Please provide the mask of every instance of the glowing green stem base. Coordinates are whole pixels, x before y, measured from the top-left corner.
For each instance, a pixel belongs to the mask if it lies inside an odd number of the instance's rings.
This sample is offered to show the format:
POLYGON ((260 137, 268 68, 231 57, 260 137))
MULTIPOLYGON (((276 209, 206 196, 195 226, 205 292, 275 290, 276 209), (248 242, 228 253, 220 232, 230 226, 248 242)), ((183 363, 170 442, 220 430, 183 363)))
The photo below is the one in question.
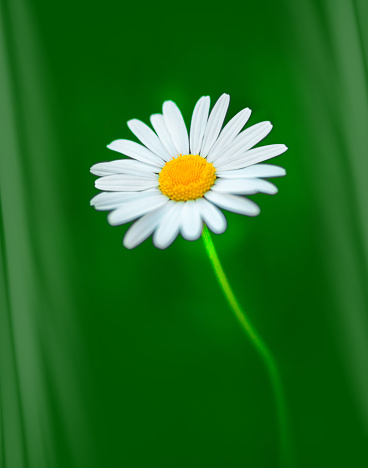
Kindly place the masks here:
POLYGON ((202 236, 205 246, 208 255, 219 283, 228 302, 235 314, 243 329, 249 337, 263 359, 269 374, 275 396, 280 435, 280 468, 291 468, 292 466, 286 410, 284 396, 280 378, 275 361, 267 346, 251 324, 249 320, 239 304, 232 290, 222 267, 216 251, 208 228, 204 225, 204 230, 202 236))

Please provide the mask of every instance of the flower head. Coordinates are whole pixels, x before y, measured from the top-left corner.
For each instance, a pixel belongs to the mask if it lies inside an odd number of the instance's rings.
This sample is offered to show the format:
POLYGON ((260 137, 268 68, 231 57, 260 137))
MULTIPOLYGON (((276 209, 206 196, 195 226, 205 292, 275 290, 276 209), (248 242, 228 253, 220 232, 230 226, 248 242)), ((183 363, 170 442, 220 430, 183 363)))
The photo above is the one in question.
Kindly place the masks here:
POLYGON ((219 234, 226 230, 226 219, 220 208, 244 215, 255 216, 259 214, 259 207, 252 201, 242 196, 258 193, 276 194, 277 187, 263 178, 285 176, 285 170, 277 165, 259 164, 288 150, 284 144, 276 144, 254 148, 272 129, 271 122, 261 122, 242 131, 252 112, 247 108, 242 110, 222 128, 230 100, 229 95, 223 93, 209 113, 210 99, 207 95, 199 99, 193 111, 189 135, 182 115, 174 101, 164 101, 162 114, 153 114, 150 119, 154 131, 141 121, 135 119, 128 121, 128 126, 143 145, 127 140, 114 140, 107 148, 123 154, 129 158, 96 164, 91 168, 91 172, 99 177, 94 185, 103 192, 92 198, 91 203, 96 209, 109 211, 108 220, 111 225, 119 225, 138 219, 128 230, 124 238, 124 246, 132 249, 153 234, 153 244, 159 248, 166 248, 174 241, 179 232, 188 240, 195 240, 202 234, 203 222, 214 232, 219 234))

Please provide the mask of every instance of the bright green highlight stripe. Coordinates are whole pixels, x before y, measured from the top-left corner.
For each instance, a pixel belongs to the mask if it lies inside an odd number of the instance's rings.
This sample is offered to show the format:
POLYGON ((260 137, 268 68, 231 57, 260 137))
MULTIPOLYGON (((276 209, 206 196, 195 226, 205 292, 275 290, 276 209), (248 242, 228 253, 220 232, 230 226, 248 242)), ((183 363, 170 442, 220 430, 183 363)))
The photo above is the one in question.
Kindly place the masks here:
POLYGON ((235 314, 243 329, 249 337, 263 359, 269 374, 275 397, 279 427, 279 431, 280 447, 279 451, 281 468, 290 468, 294 466, 292 457, 287 415, 284 394, 278 370, 273 356, 265 343, 251 324, 236 298, 232 290, 221 264, 208 229, 205 225, 202 236, 205 245, 206 251, 210 260, 216 276, 224 294, 231 308, 235 314))

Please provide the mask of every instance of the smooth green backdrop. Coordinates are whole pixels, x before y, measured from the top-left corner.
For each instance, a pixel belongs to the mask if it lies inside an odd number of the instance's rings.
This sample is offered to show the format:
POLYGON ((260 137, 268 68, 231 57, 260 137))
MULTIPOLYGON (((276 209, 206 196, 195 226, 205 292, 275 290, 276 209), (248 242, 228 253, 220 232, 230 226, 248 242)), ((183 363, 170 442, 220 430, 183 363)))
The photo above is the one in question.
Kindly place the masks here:
POLYGON ((367 96, 368 4, 365 0, 265 0, 261 2, 141 2, 68 0, 57 3, 40 0, 1 0, 0 37, 0 185, 1 195, 0 346, 0 466, 4 468, 277 468, 277 428, 273 398, 264 365, 239 327, 218 288, 201 240, 189 243, 180 238, 166 251, 155 250, 150 239, 131 252, 121 246, 126 226, 111 228, 105 214, 89 208, 89 200, 96 192, 90 165, 117 157, 105 146, 116 138, 132 138, 125 121, 136 117, 148 123, 149 115, 160 111, 163 100, 171 99, 178 103, 188 124, 197 98, 209 94, 213 102, 224 92, 231 94, 230 117, 244 107, 252 108, 251 124, 269 119, 275 126, 266 143, 286 143, 290 150, 275 161, 287 169, 288 176, 276 181, 280 193, 273 197, 264 195, 252 197, 261 206, 261 215, 255 219, 227 213, 228 230, 214 240, 231 284, 253 323, 275 354, 285 387, 295 453, 295 468, 366 467, 368 460, 367 190, 368 104, 367 96))

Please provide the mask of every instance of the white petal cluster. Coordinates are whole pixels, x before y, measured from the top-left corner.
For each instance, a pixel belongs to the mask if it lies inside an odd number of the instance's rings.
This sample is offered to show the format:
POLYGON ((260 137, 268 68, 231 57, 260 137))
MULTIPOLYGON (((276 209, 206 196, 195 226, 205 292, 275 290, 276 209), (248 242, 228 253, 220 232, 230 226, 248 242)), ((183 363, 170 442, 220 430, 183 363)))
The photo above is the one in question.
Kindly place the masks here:
POLYGON ((285 170, 278 166, 260 163, 284 153, 287 149, 283 143, 253 148, 270 133, 273 125, 269 122, 262 122, 241 131, 250 118, 251 110, 247 108, 242 110, 223 127, 230 99, 229 95, 223 93, 210 112, 210 97, 202 96, 195 106, 192 116, 189 135, 182 114, 173 101, 164 101, 162 114, 152 114, 150 120, 154 131, 146 124, 136 119, 130 120, 127 125, 142 144, 122 139, 114 141, 107 147, 130 158, 95 164, 90 171, 99 177, 95 183, 95 187, 103 191, 90 201, 97 210, 109 210, 108 220, 111 225, 120 225, 138 219, 128 230, 124 238, 124 247, 134 248, 153 234, 153 242, 156 247, 163 249, 169 246, 180 232, 186 240, 196 240, 201 236, 204 222, 213 233, 220 234, 226 230, 227 225, 225 216, 219 208, 248 216, 257 216, 260 211, 256 204, 243 196, 257 193, 276 194, 278 187, 263 178, 280 177, 286 174, 285 170), (216 181, 204 197, 184 202, 172 201, 159 190, 159 173, 166 162, 181 155, 198 154, 216 167, 216 181))

